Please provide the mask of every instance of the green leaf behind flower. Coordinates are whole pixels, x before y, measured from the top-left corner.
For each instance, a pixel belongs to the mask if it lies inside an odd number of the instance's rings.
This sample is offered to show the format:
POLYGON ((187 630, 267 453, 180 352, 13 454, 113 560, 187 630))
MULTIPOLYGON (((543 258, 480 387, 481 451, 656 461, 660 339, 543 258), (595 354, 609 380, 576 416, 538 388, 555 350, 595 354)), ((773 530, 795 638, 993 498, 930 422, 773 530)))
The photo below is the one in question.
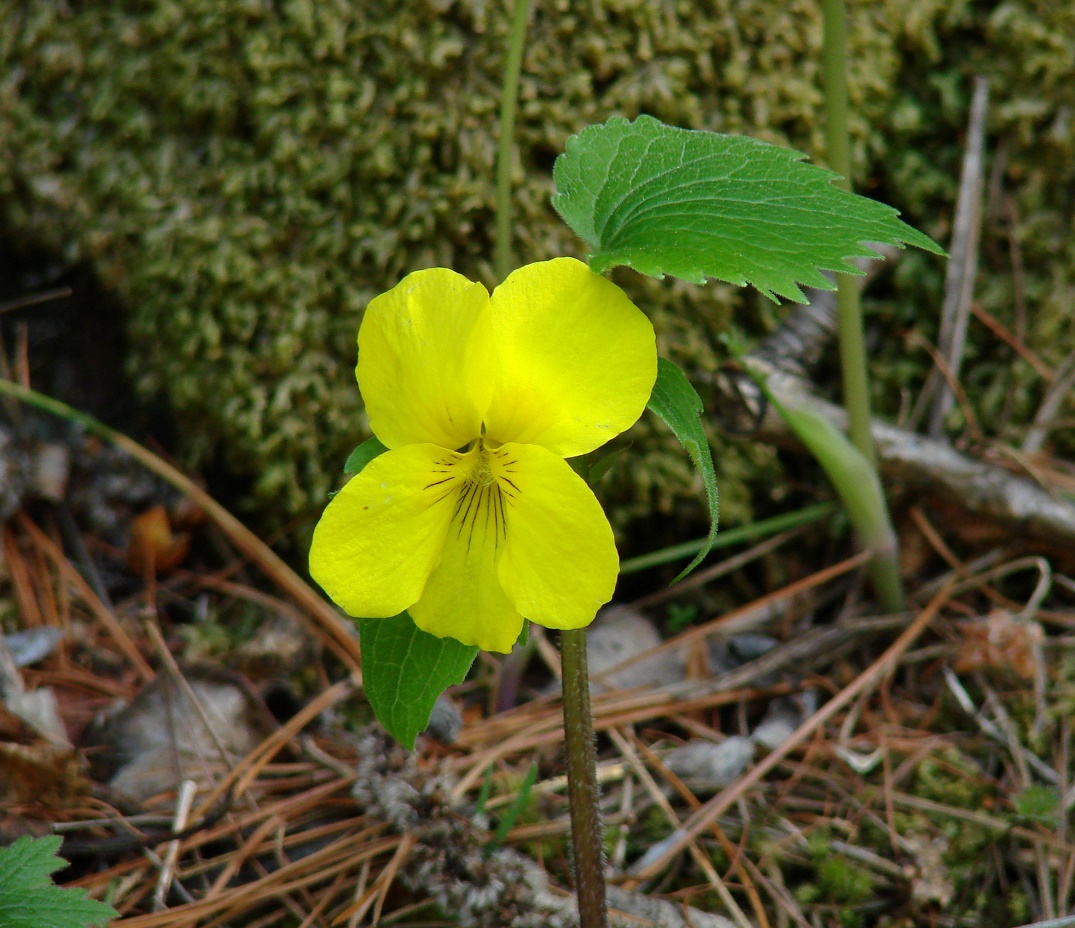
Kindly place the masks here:
POLYGON ((713 545, 718 530, 719 500, 712 454, 702 426, 703 404, 697 393, 678 366, 663 358, 658 358, 658 373, 648 407, 666 423, 686 449, 702 478, 707 498, 711 523, 707 539, 693 560, 676 578, 675 583, 688 574, 707 556, 713 545))
POLYGON ((371 437, 353 450, 345 462, 343 470, 345 474, 352 476, 361 472, 368 463, 381 454, 388 450, 386 446, 375 437, 371 437))
POLYGON ((938 254, 945 253, 932 240, 900 220, 895 209, 834 186, 835 173, 804 162, 804 154, 746 137, 670 127, 645 114, 632 122, 619 117, 588 127, 568 140, 565 152, 555 161, 553 205, 567 223, 591 247, 590 266, 596 273, 621 264, 659 279, 668 274, 697 284, 714 277, 737 285, 751 284, 768 297, 806 302, 799 284, 821 289, 834 289, 820 269, 862 274, 849 259, 878 256, 863 243, 910 245, 938 254))
POLYGON ((119 915, 110 906, 89 898, 84 889, 56 887, 50 879, 50 874, 67 866, 67 862, 55 856, 61 845, 61 837, 51 836, 34 839, 23 836, 7 847, 0 847, 0 925, 4 928, 85 928, 90 925, 105 925, 119 915))
POLYGON ((391 618, 359 620, 362 655, 364 689, 376 716, 387 731, 409 750, 413 749, 417 735, 427 727, 436 700, 445 689, 464 680, 478 649, 449 638, 439 638, 419 629, 405 612, 391 618))

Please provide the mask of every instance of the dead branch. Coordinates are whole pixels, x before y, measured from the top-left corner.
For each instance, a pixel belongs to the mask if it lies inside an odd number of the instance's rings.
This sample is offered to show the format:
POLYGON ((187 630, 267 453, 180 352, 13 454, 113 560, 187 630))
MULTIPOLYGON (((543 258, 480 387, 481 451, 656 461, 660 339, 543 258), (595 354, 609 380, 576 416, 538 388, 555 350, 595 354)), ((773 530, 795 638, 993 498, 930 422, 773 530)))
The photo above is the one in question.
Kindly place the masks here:
MULTIPOLYGON (((872 429, 883 475, 888 482, 953 501, 970 513, 1008 528, 1012 534, 1046 543, 1069 546, 1075 543, 1075 507, 1028 479, 962 453, 943 440, 929 438, 875 419, 872 429)), ((782 325, 747 357, 768 378, 768 385, 778 401, 792 405, 808 404, 846 431, 847 422, 844 410, 813 395, 813 386, 806 376, 835 330, 835 299, 827 291, 812 291, 810 305, 795 310, 782 325)), ((733 418, 757 423, 750 436, 787 449, 803 450, 801 444, 775 410, 768 407, 749 376, 724 373, 712 379, 713 396, 710 408, 721 411, 717 421, 725 420, 731 407, 733 418)))

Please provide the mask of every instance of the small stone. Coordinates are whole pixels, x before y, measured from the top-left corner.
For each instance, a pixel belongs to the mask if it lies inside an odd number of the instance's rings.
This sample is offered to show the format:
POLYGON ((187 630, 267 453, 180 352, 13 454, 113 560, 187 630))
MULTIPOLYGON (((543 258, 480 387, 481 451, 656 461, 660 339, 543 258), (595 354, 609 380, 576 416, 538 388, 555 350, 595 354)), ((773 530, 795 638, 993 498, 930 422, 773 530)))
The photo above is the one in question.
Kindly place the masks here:
POLYGON ((446 744, 454 744, 463 726, 463 717, 461 711, 454 701, 442 693, 434 704, 429 722, 424 734, 446 744))
POLYGON ((52 653, 64 636, 64 630, 55 626, 43 626, 13 633, 4 636, 7 645, 11 652, 16 667, 25 667, 36 663, 52 653))
POLYGON ((610 687, 626 689, 643 686, 657 686, 679 681, 685 678, 683 651, 663 651, 606 675, 603 681, 600 676, 625 661, 660 646, 662 640, 655 626, 648 618, 633 610, 620 606, 607 609, 597 619, 587 634, 588 667, 591 678, 591 693, 605 692, 610 687))
POLYGON ((757 744, 769 751, 775 750, 794 733, 803 722, 803 712, 793 700, 782 698, 772 701, 764 718, 751 735, 751 739, 757 744))
POLYGON ((736 781, 754 757, 755 745, 751 739, 743 736, 733 736, 720 743, 699 739, 694 740, 669 752, 664 759, 665 765, 674 773, 697 789, 708 790, 717 790, 725 787, 736 781))
POLYGON ((731 652, 744 663, 751 661, 763 656, 779 646, 780 642, 771 636, 754 633, 744 633, 731 636, 728 643, 731 652))
POLYGON ((71 469, 71 451, 66 445, 55 443, 42 443, 35 448, 32 475, 33 487, 36 495, 42 499, 57 503, 64 500, 71 469))

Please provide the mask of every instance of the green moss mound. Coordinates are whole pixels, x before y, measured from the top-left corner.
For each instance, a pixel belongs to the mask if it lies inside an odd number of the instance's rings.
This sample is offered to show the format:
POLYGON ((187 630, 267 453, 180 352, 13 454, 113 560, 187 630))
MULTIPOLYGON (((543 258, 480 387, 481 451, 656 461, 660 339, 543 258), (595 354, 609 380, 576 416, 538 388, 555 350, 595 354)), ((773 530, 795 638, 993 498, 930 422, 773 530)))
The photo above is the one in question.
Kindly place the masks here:
MULTIPOLYGON (((491 283, 496 118, 509 12, 504 0, 385 0, 379 3, 164 0, 102 4, 27 0, 4 4, 0 76, 0 217, 7 238, 88 263, 127 306, 131 373, 143 394, 165 393, 178 418, 188 466, 219 456, 255 483, 250 504, 280 518, 320 507, 350 449, 368 434, 353 376, 355 334, 365 303, 415 267, 443 265, 491 283)), ((908 220, 946 241, 972 70, 994 76, 993 137, 1005 146, 993 185, 1005 210, 986 233, 983 304, 1009 322, 1017 299, 1034 310, 1027 337, 1050 362, 1070 342, 1075 246, 1068 230, 1075 196, 1072 117, 1075 11, 1046 1, 991 4, 885 0, 852 7, 854 138, 861 188, 904 209, 908 220), (1011 271, 1009 231, 1022 246, 1019 280, 1011 271)), ((571 133, 613 114, 649 113, 676 125, 746 133, 820 153, 819 26, 816 3, 766 0, 551 2, 535 4, 521 88, 515 246, 519 263, 581 251, 550 207, 552 162, 571 133)), ((623 275, 618 278, 655 320, 665 352, 694 371, 712 371, 721 357, 713 339, 732 316, 756 332, 773 321, 754 296, 715 285, 699 288, 623 275)), ((646 511, 699 510, 687 461, 663 429, 644 423, 635 436, 639 460, 603 488, 621 519, 646 511)), ((932 258, 907 256, 879 305, 885 327, 922 325, 929 335, 944 268, 932 258)), ((725 520, 748 518, 752 488, 774 482, 772 453, 716 437, 725 520)), ((1029 410, 1037 385, 989 341, 971 371, 990 403, 1019 376, 1029 410)), ((888 341, 877 354, 884 370, 903 357, 888 341)))

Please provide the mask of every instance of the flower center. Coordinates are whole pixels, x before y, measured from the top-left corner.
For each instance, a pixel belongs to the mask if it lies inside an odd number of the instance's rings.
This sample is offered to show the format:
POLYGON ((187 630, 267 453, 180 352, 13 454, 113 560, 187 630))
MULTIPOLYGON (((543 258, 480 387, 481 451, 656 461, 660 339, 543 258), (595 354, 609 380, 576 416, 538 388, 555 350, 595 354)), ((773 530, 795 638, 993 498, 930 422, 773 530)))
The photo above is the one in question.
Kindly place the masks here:
POLYGON ((452 519, 457 538, 466 542, 468 551, 476 544, 480 546, 491 545, 495 551, 506 537, 506 508, 519 490, 510 477, 515 471, 515 460, 502 448, 490 449, 483 438, 478 438, 470 450, 456 457, 449 470, 455 471, 452 489, 455 498, 452 519))

